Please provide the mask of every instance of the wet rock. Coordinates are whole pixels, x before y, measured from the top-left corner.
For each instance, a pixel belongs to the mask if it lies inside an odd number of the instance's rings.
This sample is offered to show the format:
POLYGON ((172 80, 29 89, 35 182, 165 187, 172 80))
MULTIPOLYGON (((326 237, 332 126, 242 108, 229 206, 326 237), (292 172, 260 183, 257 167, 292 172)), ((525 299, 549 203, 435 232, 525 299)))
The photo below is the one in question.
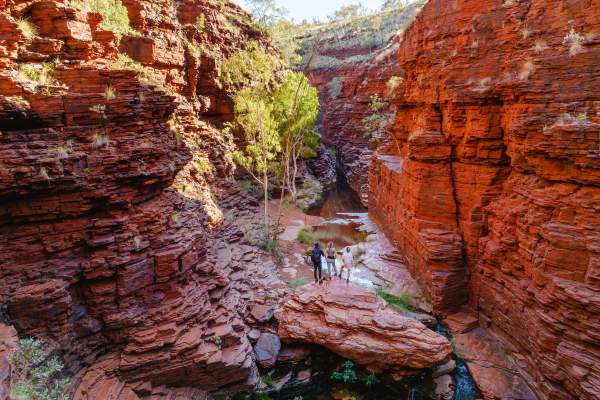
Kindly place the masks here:
POLYGON ((289 373, 282 377, 277 379, 274 384, 272 388, 276 391, 280 391, 291 379, 293 375, 291 371, 289 373))
POLYGON ((485 399, 496 399, 515 398, 527 400, 534 400, 538 398, 528 385, 528 381, 521 377, 514 359, 502 346, 498 340, 481 327, 472 331, 454 336, 454 341, 457 352, 464 358, 475 383, 483 395, 485 399))
POLYGON ((256 360, 259 365, 265 368, 270 368, 274 366, 281 348, 281 342, 279 336, 273 334, 267 333, 262 333, 256 344, 254 348, 256 357, 256 360))
POLYGON ((248 336, 247 334, 249 340, 254 343, 255 342, 258 340, 261 334, 261 331, 257 329, 252 329, 248 332, 248 336))
POLYGON ((435 386, 434 397, 437 400, 451 400, 454 398, 455 388, 451 375, 442 375, 435 378, 434 381, 435 386))
POLYGON ((435 378, 446 374, 450 374, 455 370, 456 366, 456 362, 453 360, 449 360, 449 361, 433 368, 432 372, 432 376, 435 378))
POLYGON ((452 350, 448 341, 442 336, 430 330, 418 321, 402 316, 391 309, 374 292, 341 282, 332 281, 323 285, 307 285, 298 289, 289 296, 276 316, 279 323, 278 333, 285 342, 297 341, 317 344, 376 371, 395 366, 404 366, 414 368, 427 368, 446 361, 449 357, 452 350))

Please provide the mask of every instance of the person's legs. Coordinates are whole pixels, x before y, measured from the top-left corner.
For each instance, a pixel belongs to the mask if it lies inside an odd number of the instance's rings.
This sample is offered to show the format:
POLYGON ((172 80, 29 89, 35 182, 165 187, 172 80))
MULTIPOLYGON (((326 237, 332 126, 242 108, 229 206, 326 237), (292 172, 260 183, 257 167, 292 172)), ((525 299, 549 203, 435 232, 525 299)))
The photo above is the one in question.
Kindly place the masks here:
POLYGON ((334 276, 338 275, 337 274, 336 260, 334 259, 332 260, 331 260, 334 273, 334 276))
POLYGON ((320 262, 318 265, 318 266, 319 283, 322 283, 323 280, 322 275, 322 266, 320 262))
POLYGON ((332 267, 332 265, 335 272, 335 261, 330 259, 327 259, 327 270, 328 278, 331 279, 332 277, 331 273, 332 267))
POLYGON ((314 269, 314 277, 315 283, 318 283, 317 270, 319 268, 319 264, 315 263, 313 263, 314 269))
POLYGON ((349 266, 347 269, 347 283, 349 282, 351 273, 351 269, 349 266))

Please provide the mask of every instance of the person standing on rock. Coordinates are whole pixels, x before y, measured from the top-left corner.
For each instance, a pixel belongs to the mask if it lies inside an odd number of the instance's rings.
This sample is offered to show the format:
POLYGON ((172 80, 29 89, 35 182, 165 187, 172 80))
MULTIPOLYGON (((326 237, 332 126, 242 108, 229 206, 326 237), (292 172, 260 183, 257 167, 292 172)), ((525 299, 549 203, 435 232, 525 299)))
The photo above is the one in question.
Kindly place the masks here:
POLYGON ((311 261, 313 262, 315 283, 322 284, 322 259, 325 255, 321 248, 319 243, 315 242, 313 250, 311 256, 311 261))
POLYGON ((342 259, 342 265, 340 269, 340 272, 339 277, 342 278, 342 275, 343 269, 347 269, 347 282, 349 282, 354 260, 352 252, 350 247, 346 247, 345 251, 343 252, 342 259))
POLYGON ((337 276, 336 259, 336 250, 334 246, 333 242, 329 241, 326 251, 326 259, 329 279, 333 277, 337 276), (333 270, 333 276, 331 273, 332 268, 333 270))

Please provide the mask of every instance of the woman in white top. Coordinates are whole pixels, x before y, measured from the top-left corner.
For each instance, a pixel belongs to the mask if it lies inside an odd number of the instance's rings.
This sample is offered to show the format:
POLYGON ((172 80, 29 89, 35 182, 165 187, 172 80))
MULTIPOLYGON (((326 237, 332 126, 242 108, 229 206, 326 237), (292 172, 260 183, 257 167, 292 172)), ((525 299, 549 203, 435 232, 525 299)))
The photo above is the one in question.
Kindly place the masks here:
POLYGON ((345 251, 343 252, 342 259, 342 264, 340 269, 340 273, 339 277, 342 278, 342 271, 347 268, 347 282, 349 282, 351 273, 351 269, 353 266, 353 261, 354 261, 351 249, 350 247, 346 247, 345 251))

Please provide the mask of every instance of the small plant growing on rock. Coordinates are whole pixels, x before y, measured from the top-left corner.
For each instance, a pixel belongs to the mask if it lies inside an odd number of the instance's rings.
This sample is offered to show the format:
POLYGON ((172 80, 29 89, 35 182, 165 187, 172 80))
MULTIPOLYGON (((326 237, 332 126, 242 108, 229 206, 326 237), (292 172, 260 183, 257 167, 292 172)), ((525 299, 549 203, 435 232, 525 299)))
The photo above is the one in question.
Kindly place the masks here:
POLYGON ((24 18, 21 18, 17 19, 17 25, 22 34, 25 38, 25 39, 30 40, 35 37, 38 33, 37 27, 27 18, 22 17, 24 18))
POLYGON ((89 11, 97 12, 102 15, 102 27, 107 30, 114 32, 119 36, 123 36, 128 34, 132 31, 127 10, 120 0, 91 0, 86 2, 86 6, 89 11))
POLYGON ((72 145, 71 141, 67 141, 66 144, 57 145, 50 148, 49 151, 55 155, 60 159, 65 159, 69 157, 69 155, 72 151, 72 145))
POLYGON ((50 178, 46 168, 45 167, 41 167, 39 172, 38 176, 45 180, 50 180, 50 178))
POLYGON ((119 54, 119 55, 112 65, 112 69, 121 69, 133 71, 137 73, 140 84, 145 87, 152 86, 165 93, 172 95, 173 91, 167 87, 162 77, 150 69, 135 61, 125 54, 119 54))
POLYGON ((275 382, 272 376, 270 375, 268 375, 263 378, 263 383, 269 387, 273 387, 275 384, 275 382))
POLYGON ((358 379, 357 375, 354 369, 354 363, 348 359, 343 365, 341 371, 337 371, 332 373, 331 378, 332 380, 339 381, 346 383, 355 383, 358 379))
POLYGON ((365 386, 370 387, 374 386, 380 382, 376 375, 373 373, 370 374, 362 378, 362 381, 365 386))
POLYGON ((91 111, 95 113, 100 115, 104 120, 106 117, 105 110, 106 112, 106 106, 102 104, 98 104, 89 108, 89 111, 91 111))
POLYGON ((32 82, 35 86, 36 90, 39 86, 54 85, 60 84, 53 78, 55 67, 55 63, 47 63, 42 63, 38 64, 34 63, 21 64, 18 68, 18 79, 23 82, 24 81, 32 82))
POLYGON ((197 18, 196 20, 196 24, 195 25, 198 30, 202 32, 205 28, 205 24, 206 20, 205 16, 202 12, 197 18))
POLYGON ((585 38, 574 30, 573 27, 567 35, 563 39, 563 44, 568 45, 569 47, 569 53, 572 57, 576 55, 583 51, 583 47, 582 45, 585 40, 585 38))
POLYGON ((32 338, 19 340, 19 348, 11 358, 11 361, 14 367, 11 382, 11 399, 18 400, 67 400, 70 398, 64 393, 69 380, 63 376, 63 371, 64 367, 60 359, 55 356, 51 357, 47 355, 46 344, 39 340, 32 338))
POLYGON ((535 64, 531 60, 527 60, 529 61, 526 61, 522 68, 520 73, 519 74, 519 78, 522 82, 523 81, 527 80, 530 76, 532 74, 535 72, 536 68, 535 64))
POLYGON ((105 89, 105 96, 107 100, 111 100, 116 98, 117 96, 117 92, 115 88, 110 85, 107 85, 105 89))
POLYGON ((212 338, 211 336, 211 341, 219 348, 221 348, 223 343, 222 338, 219 336, 213 336, 212 338))
POLYGON ((548 47, 547 43, 543 40, 539 39, 540 40, 536 40, 536 41, 533 48, 535 52, 539 54, 540 53, 544 52, 548 47))
POLYGON ((342 92, 344 84, 344 79, 340 77, 335 77, 329 82, 328 87, 328 92, 331 98, 335 99, 339 97, 342 92))
POLYGON ((387 85, 388 92, 390 93, 394 92, 403 81, 403 78, 399 76, 392 76, 388 81, 386 87, 387 85))
POLYGON ((309 280, 305 278, 299 278, 293 280, 289 283, 289 287, 294 290, 307 284, 308 282, 309 284, 309 280))
POLYGON ((93 137, 93 143, 94 147, 99 148, 107 147, 110 143, 110 137, 107 135, 101 132, 96 132, 93 137))
POLYGON ((314 228, 311 226, 305 225, 307 226, 302 227, 299 232, 297 236, 297 241, 303 244, 307 245, 311 245, 316 241, 316 237, 314 232, 314 228))

